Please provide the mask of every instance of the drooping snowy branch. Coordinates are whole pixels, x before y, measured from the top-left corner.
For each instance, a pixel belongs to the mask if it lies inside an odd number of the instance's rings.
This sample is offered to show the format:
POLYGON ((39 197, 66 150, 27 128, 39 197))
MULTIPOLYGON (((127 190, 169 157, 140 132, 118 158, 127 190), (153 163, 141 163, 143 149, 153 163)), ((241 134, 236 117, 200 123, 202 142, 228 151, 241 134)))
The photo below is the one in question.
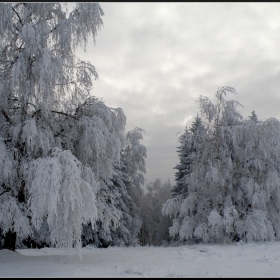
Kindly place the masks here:
POLYGON ((41 158, 34 161, 28 174, 28 189, 30 193, 29 204, 29 209, 32 217, 31 220, 37 231, 41 226, 42 222, 46 218, 50 231, 51 242, 54 246, 70 248, 74 246, 78 248, 81 246, 81 239, 82 225, 91 222, 94 226, 97 215, 97 211, 94 193, 98 187, 98 183, 94 180, 91 184, 83 179, 83 167, 80 161, 72 155, 70 151, 62 151, 58 148, 54 148, 51 157, 41 158))

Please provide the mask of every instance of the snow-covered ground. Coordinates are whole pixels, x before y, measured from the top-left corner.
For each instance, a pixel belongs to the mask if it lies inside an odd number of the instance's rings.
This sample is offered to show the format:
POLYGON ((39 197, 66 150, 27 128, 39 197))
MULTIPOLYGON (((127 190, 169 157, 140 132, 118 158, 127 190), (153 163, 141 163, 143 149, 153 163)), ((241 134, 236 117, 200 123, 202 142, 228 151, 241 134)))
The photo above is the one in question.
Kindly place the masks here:
POLYGON ((50 248, 36 249, 24 249, 14 252, 7 250, 0 250, 0 277, 280 277, 280 242, 270 242, 268 243, 255 243, 243 244, 239 243, 230 245, 189 245, 174 247, 132 247, 128 248, 112 247, 101 249, 90 247, 82 249, 82 260, 76 257, 72 258, 66 257, 63 250, 50 248))

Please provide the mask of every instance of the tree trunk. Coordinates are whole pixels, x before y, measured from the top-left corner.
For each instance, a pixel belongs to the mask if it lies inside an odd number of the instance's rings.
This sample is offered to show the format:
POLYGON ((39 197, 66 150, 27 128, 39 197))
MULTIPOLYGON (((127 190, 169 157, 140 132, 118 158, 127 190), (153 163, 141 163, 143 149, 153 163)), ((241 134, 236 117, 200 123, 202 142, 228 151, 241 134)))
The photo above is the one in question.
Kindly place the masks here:
POLYGON ((14 251, 15 251, 16 239, 16 232, 10 231, 8 232, 7 232, 4 238, 4 243, 2 248, 4 249, 8 249, 14 251))

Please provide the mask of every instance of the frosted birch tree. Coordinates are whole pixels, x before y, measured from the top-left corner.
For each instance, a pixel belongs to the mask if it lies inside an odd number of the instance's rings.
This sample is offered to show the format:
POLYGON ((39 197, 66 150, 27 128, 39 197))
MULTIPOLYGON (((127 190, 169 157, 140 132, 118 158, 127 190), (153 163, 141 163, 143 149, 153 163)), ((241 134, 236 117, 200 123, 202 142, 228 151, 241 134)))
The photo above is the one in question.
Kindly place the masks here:
MULTIPOLYGON (((248 119, 244 120, 237 109, 240 104, 234 100, 226 100, 225 96, 229 92, 236 94, 235 90, 230 87, 222 87, 216 94, 216 104, 212 103, 207 97, 200 97, 201 114, 206 130, 201 142, 197 147, 189 171, 185 173, 181 180, 187 188, 186 196, 179 193, 165 203, 163 213, 173 217, 173 223, 170 229, 170 235, 183 241, 195 239, 205 242, 226 242, 235 240, 254 241, 263 241, 279 239, 280 235, 279 227, 280 171, 280 122, 274 118, 270 118, 264 121, 259 121, 254 111, 248 119)), ((197 138, 194 133, 189 133, 187 144, 193 142, 196 146, 197 138)))
POLYGON ((97 216, 96 195, 101 187, 101 182, 113 175, 113 163, 120 159, 120 152, 125 140, 124 129, 126 120, 122 110, 109 108, 101 101, 91 96, 90 92, 93 85, 92 79, 98 77, 95 67, 91 63, 78 59, 75 55, 75 51, 78 46, 86 47, 89 36, 96 37, 98 31, 103 25, 101 18, 103 11, 98 3, 77 3, 72 11, 66 12, 61 3, 0 3, 0 10, 0 128, 0 172, 0 227, 4 242, 2 246, 15 250, 15 241, 31 235, 34 230, 38 230, 46 223, 50 234, 50 241, 53 246, 73 248, 80 248, 82 225, 90 223, 94 226, 97 216))

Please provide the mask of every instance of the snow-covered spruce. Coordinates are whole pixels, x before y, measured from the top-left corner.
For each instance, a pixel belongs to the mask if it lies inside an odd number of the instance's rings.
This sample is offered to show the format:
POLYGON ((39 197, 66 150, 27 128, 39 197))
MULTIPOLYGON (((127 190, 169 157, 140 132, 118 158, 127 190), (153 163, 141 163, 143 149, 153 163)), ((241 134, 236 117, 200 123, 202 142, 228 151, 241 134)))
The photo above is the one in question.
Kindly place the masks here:
POLYGON ((213 104, 207 97, 200 97, 201 118, 197 117, 191 128, 186 130, 180 138, 181 145, 179 149, 180 164, 176 166, 177 170, 176 185, 173 190, 173 197, 166 202, 162 210, 165 215, 170 215, 173 219, 170 234, 174 239, 185 240, 200 240, 204 242, 224 242, 242 239, 246 241, 265 241, 280 238, 280 219, 279 215, 280 187, 280 122, 274 118, 270 118, 264 121, 259 121, 254 111, 249 118, 244 120, 237 110, 239 103, 233 100, 225 100, 226 92, 236 93, 234 89, 229 87, 222 87, 216 94, 217 103, 213 104))

